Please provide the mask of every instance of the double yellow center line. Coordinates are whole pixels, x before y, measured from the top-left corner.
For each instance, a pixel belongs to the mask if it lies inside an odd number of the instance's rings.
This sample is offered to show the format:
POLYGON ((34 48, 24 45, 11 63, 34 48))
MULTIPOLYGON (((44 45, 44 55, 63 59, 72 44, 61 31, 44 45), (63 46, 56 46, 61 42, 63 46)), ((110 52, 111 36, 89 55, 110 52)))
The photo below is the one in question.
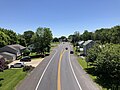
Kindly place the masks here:
POLYGON ((60 54, 60 56, 58 66, 58 75, 57 86, 57 90, 61 90, 61 78, 60 74, 61 68, 61 63, 62 57, 65 51, 64 49, 60 54))

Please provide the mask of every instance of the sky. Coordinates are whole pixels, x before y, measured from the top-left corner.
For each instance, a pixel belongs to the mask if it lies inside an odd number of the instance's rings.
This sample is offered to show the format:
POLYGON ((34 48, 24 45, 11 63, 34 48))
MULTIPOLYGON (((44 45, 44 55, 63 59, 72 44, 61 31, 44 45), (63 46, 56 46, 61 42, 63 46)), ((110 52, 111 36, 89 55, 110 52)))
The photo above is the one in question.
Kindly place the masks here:
POLYGON ((94 31, 97 29, 104 28, 110 28, 116 25, 120 25, 120 0, 0 0, 0 27, 2 28, 11 29, 17 33, 18 33, 22 34, 23 32, 28 30, 32 30, 35 32, 38 27, 46 27, 50 28, 52 32, 54 37, 67 36, 74 33, 75 31, 79 31, 81 34, 85 31, 83 30, 94 31))

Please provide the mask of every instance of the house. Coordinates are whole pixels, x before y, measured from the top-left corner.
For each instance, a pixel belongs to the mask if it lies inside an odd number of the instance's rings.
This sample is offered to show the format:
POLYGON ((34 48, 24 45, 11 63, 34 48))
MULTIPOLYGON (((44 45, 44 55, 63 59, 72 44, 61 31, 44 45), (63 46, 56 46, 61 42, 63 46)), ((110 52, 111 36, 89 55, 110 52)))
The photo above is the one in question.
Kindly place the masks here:
POLYGON ((19 50, 17 51, 21 53, 18 53, 18 57, 19 56, 23 53, 22 52, 27 48, 23 46, 18 44, 15 44, 11 46, 13 47, 17 50, 19 50))
POLYGON ((4 57, 0 55, 0 71, 4 70, 5 62, 4 58, 2 58, 4 57))
POLYGON ((83 54, 86 55, 87 55, 87 50, 93 46, 94 45, 94 41, 92 40, 87 40, 89 41, 85 41, 83 45, 83 54))
POLYGON ((2 55, 6 62, 7 61, 12 61, 16 60, 17 56, 16 58, 16 55, 8 52, 2 52, 1 54, 0 52, 1 57, 2 55))
POLYGON ((21 55, 23 50, 27 49, 25 48, 27 47, 24 47, 18 44, 14 44, 16 45, 8 45, 1 48, 0 49, 0 53, 5 52, 12 53, 10 54, 15 54, 16 56, 17 57, 21 55))
POLYGON ((79 48, 83 48, 84 41, 80 41, 78 42, 79 48))

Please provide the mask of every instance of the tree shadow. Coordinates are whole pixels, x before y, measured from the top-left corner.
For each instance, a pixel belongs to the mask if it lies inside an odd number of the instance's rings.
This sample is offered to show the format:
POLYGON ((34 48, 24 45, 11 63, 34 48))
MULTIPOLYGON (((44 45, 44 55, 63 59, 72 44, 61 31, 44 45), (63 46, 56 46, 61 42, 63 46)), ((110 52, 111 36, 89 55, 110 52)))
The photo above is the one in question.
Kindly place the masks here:
POLYGON ((114 90, 118 90, 120 89, 115 89, 116 87, 114 89, 110 89, 114 87, 112 83, 113 83, 111 79, 110 81, 110 77, 102 77, 98 78, 98 76, 101 76, 97 74, 95 68, 93 67, 89 67, 88 65, 88 68, 85 68, 86 72, 89 74, 93 76, 97 76, 97 78, 94 78, 94 80, 96 83, 104 88, 107 88, 107 90, 109 89, 114 90))
POLYGON ((0 88, 2 85, 1 81, 5 79, 4 78, 0 78, 0 88))
POLYGON ((44 55, 37 55, 33 56, 29 56, 32 58, 44 58, 46 56, 44 55))
POLYGON ((90 67, 86 68, 85 67, 85 71, 89 74, 93 76, 96 76, 95 68, 93 67, 88 68, 90 67))

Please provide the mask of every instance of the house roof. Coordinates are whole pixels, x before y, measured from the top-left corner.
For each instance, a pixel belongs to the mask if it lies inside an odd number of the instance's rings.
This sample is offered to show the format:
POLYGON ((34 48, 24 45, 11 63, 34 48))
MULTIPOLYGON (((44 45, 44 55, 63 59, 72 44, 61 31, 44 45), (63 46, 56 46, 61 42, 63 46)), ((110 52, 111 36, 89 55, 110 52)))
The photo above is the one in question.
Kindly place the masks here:
POLYGON ((84 43, 84 42, 85 41, 81 41, 77 43, 80 45, 84 43))
POLYGON ((3 55, 8 55, 13 57, 17 55, 10 53, 6 52, 2 52, 1 54, 0 52, 1 57, 3 55))
POLYGON ((94 40, 87 40, 89 41, 84 41, 86 42, 82 45, 86 45, 93 41, 94 40))
POLYGON ((3 58, 2 54, 1 56, 0 54, 0 59, 3 58))
POLYGON ((0 47, 0 52, 3 52, 7 50, 7 48, 11 48, 12 50, 16 51, 18 50, 10 45, 7 45, 5 46, 1 48, 0 47))
POLYGON ((13 44, 15 45, 10 45, 13 47, 17 49, 18 51, 18 49, 21 50, 25 49, 27 48, 23 46, 18 44, 13 44))
POLYGON ((15 45, 7 45, 1 48, 0 47, 0 51, 4 48, 8 47, 16 51, 25 49, 27 47, 22 46, 18 44, 13 44, 15 45))

